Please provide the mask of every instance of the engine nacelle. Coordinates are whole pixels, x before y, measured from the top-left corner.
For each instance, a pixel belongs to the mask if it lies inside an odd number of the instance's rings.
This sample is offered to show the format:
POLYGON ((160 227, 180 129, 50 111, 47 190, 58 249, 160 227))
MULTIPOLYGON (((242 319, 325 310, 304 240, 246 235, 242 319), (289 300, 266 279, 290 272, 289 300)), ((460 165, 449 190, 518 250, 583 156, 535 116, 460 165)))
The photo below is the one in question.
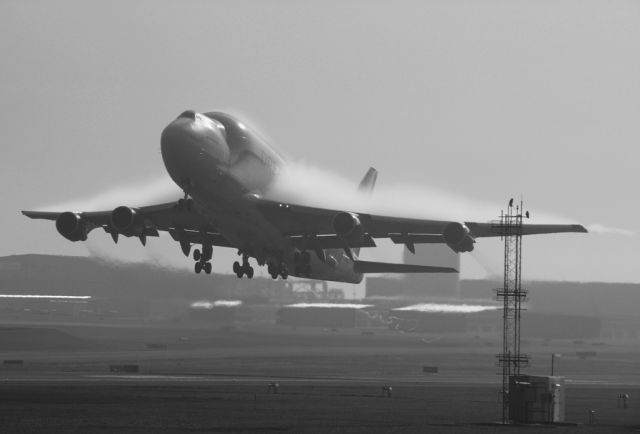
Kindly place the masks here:
POLYGON ((144 230, 144 223, 141 217, 135 209, 125 206, 121 206, 114 209, 111 214, 111 226, 119 233, 126 236, 141 236, 144 230))
POLYGON ((455 222, 447 225, 443 232, 443 237, 446 243, 451 249, 457 253, 462 252, 471 252, 474 248, 475 239, 470 235, 470 231, 466 225, 455 222))
POLYGON ((61 213, 56 220, 56 228, 61 235, 71 241, 86 241, 88 233, 86 223, 80 214, 69 212, 61 213))
POLYGON ((334 217, 332 222, 335 233, 339 236, 346 239, 353 240, 361 238, 364 234, 364 230, 357 215, 347 212, 339 212, 334 217))

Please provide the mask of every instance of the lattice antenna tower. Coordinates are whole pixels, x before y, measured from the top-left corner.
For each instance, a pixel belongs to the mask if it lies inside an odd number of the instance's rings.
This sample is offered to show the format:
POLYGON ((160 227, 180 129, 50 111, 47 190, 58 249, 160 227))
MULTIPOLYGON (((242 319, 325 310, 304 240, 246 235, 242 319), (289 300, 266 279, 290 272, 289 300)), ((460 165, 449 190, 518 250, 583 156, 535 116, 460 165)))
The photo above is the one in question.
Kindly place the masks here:
MULTIPOLYGON (((503 287, 496 290, 498 300, 503 300, 503 343, 502 352, 497 355, 499 365, 502 369, 502 415, 503 423, 508 423, 510 419, 509 414, 509 386, 510 378, 519 376, 521 368, 528 367, 529 357, 520 353, 520 323, 522 304, 526 297, 526 291, 521 286, 522 262, 522 233, 523 205, 522 201, 514 206, 514 200, 510 199, 507 211, 501 210, 500 220, 493 225, 493 230, 500 234, 504 244, 504 276, 503 287)), ((528 218, 528 211, 525 216, 528 218)))

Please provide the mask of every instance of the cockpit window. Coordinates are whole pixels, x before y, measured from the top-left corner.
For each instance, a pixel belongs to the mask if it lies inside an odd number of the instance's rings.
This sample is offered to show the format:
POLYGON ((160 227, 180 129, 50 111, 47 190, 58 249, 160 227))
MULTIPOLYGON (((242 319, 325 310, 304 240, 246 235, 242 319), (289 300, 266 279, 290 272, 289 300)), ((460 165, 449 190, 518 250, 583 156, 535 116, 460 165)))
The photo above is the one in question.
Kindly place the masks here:
POLYGON ((253 143, 259 143, 263 146, 268 148, 282 160, 286 159, 281 153, 269 146, 265 140, 258 135, 255 131, 232 116, 228 114, 220 112, 207 112, 203 115, 223 125, 225 131, 227 142, 232 151, 239 152, 245 149, 253 143))

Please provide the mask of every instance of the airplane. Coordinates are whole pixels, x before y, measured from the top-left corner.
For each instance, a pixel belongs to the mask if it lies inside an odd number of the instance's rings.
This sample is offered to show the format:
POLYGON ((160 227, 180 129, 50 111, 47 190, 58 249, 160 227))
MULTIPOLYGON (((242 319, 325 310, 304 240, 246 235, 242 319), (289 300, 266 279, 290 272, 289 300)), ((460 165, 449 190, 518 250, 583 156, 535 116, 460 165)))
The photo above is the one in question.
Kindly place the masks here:
MULTIPOLYGON (((184 254, 189 258, 193 245, 201 245, 193 251, 194 272, 210 274, 213 245, 237 249, 242 262, 234 261, 233 270, 238 278, 254 276, 254 269, 248 262, 253 257, 259 266, 266 266, 273 280, 291 276, 360 284, 365 273, 454 273, 459 270, 447 267, 362 261, 358 257, 360 248, 376 247, 376 238, 387 238, 397 244, 403 244, 414 254, 416 244, 431 243, 447 244, 455 253, 472 251, 477 238, 503 236, 505 232, 496 229, 495 223, 416 219, 377 215, 350 210, 313 207, 270 199, 264 193, 286 166, 287 160, 256 133, 237 118, 222 112, 201 113, 187 109, 163 129, 161 136, 161 154, 168 174, 184 193, 184 197, 174 202, 138 207, 123 205, 112 210, 48 212, 42 211, 21 211, 25 216, 35 219, 54 220, 57 231, 71 242, 86 241, 90 231, 101 227, 117 244, 119 236, 138 237, 144 246, 149 236, 158 237, 160 231, 166 231, 179 243, 184 254)), ((587 232, 583 225, 537 224, 522 224, 522 235, 568 232, 587 232)), ((376 183, 378 172, 370 167, 359 185, 360 192, 370 192, 376 183)))

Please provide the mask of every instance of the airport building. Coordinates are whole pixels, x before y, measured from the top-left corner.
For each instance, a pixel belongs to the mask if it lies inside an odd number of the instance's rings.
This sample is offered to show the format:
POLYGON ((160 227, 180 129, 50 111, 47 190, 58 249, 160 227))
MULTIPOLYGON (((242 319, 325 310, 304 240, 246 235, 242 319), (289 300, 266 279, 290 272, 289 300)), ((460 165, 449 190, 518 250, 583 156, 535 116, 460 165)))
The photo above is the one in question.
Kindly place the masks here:
MULTIPOLYGON (((502 286, 502 281, 478 280, 445 280, 439 280, 436 276, 416 274, 405 278, 368 278, 367 283, 367 302, 387 306, 393 327, 406 331, 416 331, 449 333, 465 331, 480 335, 498 335, 502 332, 501 311, 494 297, 496 288, 502 286), (477 304, 483 306, 497 306, 499 310, 487 308, 477 312, 454 311, 446 312, 423 311, 412 309, 403 310, 398 308, 415 306, 416 302, 454 305, 477 304), (435 281, 447 290, 432 290, 435 281), (458 295, 446 297, 446 293, 458 295)), ((640 338, 640 321, 636 321, 635 308, 640 302, 640 284, 626 284, 558 282, 527 282, 523 284, 529 292, 522 318, 522 336, 529 338, 552 339, 589 339, 636 340, 640 338)))
POLYGON ((461 333, 467 331, 467 315, 461 312, 455 313, 432 312, 428 313, 414 310, 401 310, 395 309, 390 313, 389 318, 390 322, 389 327, 393 329, 408 332, 447 333, 461 333))
POLYGON ((298 303, 284 306, 277 311, 276 318, 276 323, 280 325, 294 326, 313 327, 344 328, 369 327, 375 325, 375 318, 368 310, 372 305, 348 303, 298 303))
MULTIPOLYGON (((484 336, 501 334, 501 307, 493 297, 502 282, 485 280, 458 280, 457 275, 415 275, 399 278, 376 278, 367 280, 367 293, 372 296, 361 303, 368 306, 334 307, 343 301, 326 285, 301 279, 273 280, 269 278, 239 279, 232 275, 195 275, 186 271, 165 269, 144 264, 112 264, 84 257, 64 257, 40 255, 22 255, 0 258, 0 294, 25 296, 37 294, 80 297, 75 299, 21 298, 3 298, 0 307, 0 319, 8 323, 26 320, 40 322, 163 322, 198 327, 218 327, 222 324, 255 324, 341 328, 362 327, 379 327, 427 333, 470 333, 484 336), (240 300, 243 305, 232 307, 213 305, 208 308, 194 307, 195 302, 215 303, 222 300, 240 300), (332 301, 330 309, 317 306, 291 307, 300 302, 316 303, 332 301), (417 307, 429 303, 437 305, 439 310, 417 307), (442 310, 446 305, 461 306, 458 310, 442 310), (483 307, 478 311, 468 310, 475 305, 483 307)), ((637 307, 640 303, 640 284, 556 282, 524 282, 528 297, 522 317, 522 337, 552 339, 594 339, 637 342, 640 337, 640 321, 637 316, 637 307)), ((448 258, 457 261, 457 254, 448 258)), ((437 265, 454 265, 442 262, 437 265)), ((420 261, 432 261, 423 257, 420 261)))

